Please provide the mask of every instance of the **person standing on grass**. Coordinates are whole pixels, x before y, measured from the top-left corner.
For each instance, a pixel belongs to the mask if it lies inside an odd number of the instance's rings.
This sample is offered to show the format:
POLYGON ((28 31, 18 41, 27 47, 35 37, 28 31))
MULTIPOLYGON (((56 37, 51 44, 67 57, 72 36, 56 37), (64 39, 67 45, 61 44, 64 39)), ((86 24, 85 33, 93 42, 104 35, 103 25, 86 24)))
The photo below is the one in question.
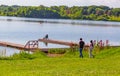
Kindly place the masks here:
POLYGON ((92 51, 94 47, 94 44, 92 40, 90 40, 89 51, 89 57, 92 58, 93 58, 92 51))
POLYGON ((79 45, 79 47, 80 57, 83 58, 82 50, 83 50, 85 43, 82 39, 83 38, 80 38, 79 45))

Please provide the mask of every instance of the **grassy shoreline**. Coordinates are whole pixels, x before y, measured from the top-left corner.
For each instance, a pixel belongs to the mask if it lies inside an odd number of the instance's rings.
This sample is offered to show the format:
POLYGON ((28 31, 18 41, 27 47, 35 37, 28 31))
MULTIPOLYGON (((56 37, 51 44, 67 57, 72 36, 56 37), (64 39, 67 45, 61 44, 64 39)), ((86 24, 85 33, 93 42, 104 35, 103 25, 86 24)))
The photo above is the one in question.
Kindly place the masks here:
POLYGON ((93 53, 95 56, 95 58, 89 58, 88 56, 88 52, 86 51, 83 52, 84 56, 84 58, 79 58, 79 53, 76 48, 76 51, 68 51, 61 56, 53 57, 48 57, 45 53, 39 52, 36 53, 31 55, 24 53, 17 55, 14 56, 13 59, 4 59, 0 60, 0 75, 3 76, 21 76, 119 76, 120 74, 120 55, 120 49, 119 47, 117 48, 113 48, 105 49, 107 48, 100 50, 94 49, 93 53))

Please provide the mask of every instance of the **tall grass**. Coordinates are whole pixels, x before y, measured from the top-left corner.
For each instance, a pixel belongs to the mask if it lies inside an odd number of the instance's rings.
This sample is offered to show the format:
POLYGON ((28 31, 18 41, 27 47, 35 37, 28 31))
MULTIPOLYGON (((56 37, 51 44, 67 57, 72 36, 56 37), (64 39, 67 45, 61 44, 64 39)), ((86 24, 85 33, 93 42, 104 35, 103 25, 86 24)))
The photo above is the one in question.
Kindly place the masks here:
MULTIPOLYGON (((20 60, 28 59, 43 58, 47 58, 48 56, 46 55, 48 54, 37 50, 35 51, 37 52, 31 53, 27 52, 29 53, 23 51, 19 53, 16 53, 11 56, 7 57, 3 56, 0 56, 0 60, 15 60, 22 59, 20 60)), ((47 52, 50 54, 61 54, 61 57, 66 58, 78 58, 79 56, 79 48, 77 47, 73 48, 69 48, 63 49, 51 49, 47 52)), ((97 46, 95 46, 93 50, 93 55, 97 58, 101 58, 110 57, 111 55, 114 56, 112 55, 117 55, 117 52, 119 52, 119 47, 117 50, 117 48, 103 47, 101 48, 97 46), (112 50, 116 50, 117 51, 112 51, 112 50)), ((83 54, 84 58, 89 58, 89 56, 88 52, 89 48, 87 47, 83 49, 83 54)))
POLYGON ((44 58, 48 56, 44 53, 40 51, 36 50, 36 52, 32 53, 27 52, 23 51, 19 53, 16 53, 11 56, 2 56, 1 55, 0 60, 27 60, 28 59, 29 60, 37 58, 44 58))

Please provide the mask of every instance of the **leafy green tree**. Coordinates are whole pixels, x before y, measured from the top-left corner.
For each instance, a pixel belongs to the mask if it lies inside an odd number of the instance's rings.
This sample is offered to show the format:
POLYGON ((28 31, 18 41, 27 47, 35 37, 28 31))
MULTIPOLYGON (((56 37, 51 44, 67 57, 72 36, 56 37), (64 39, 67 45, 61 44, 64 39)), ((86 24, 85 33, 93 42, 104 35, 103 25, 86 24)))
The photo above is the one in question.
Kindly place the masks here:
POLYGON ((102 20, 107 21, 105 20, 116 21, 120 21, 120 8, 110 8, 106 6, 81 6, 83 7, 76 6, 70 7, 62 5, 64 6, 55 6, 47 7, 42 5, 38 6, 24 6, 12 5, 14 6, 1 5, 0 8, 0 16, 10 16, 25 17, 40 18, 52 18, 57 19, 55 18, 59 19, 57 18, 66 19, 74 19, 89 20, 102 20))

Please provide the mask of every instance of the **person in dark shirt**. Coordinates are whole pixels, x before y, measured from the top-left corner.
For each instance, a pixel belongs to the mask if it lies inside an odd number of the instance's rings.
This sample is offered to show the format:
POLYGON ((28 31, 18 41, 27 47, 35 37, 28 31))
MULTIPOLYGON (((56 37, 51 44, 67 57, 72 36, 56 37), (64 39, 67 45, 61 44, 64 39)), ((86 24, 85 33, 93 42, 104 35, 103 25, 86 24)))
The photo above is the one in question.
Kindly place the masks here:
POLYGON ((82 41, 82 37, 81 39, 80 37, 79 46, 80 57, 83 58, 82 50, 83 50, 85 44, 83 40, 82 41))

